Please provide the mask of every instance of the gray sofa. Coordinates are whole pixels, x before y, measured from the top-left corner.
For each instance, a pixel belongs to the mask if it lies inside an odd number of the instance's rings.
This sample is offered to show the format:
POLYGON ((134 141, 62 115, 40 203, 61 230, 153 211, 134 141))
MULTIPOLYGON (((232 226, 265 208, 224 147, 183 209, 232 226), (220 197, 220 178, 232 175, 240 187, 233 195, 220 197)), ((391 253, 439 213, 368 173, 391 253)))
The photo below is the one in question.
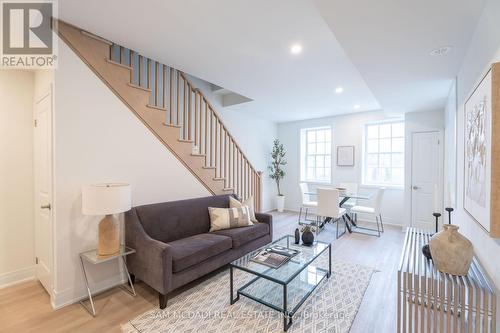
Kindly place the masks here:
POLYGON ((210 224, 208 207, 229 207, 229 195, 220 195, 186 200, 153 204, 135 207, 125 214, 126 245, 135 249, 136 253, 127 257, 127 263, 133 282, 136 277, 158 291, 160 308, 166 308, 168 293, 198 278, 223 266, 251 251, 272 241, 272 215, 256 213, 256 217, 259 222, 252 226, 209 232, 210 224))

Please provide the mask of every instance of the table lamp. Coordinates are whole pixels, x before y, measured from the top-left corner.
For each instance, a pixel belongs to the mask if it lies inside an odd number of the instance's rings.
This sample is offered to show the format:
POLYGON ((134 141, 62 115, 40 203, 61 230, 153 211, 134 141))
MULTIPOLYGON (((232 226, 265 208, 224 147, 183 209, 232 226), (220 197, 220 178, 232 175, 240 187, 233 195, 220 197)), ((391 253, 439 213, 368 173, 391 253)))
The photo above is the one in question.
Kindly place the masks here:
POLYGON ((123 183, 106 183, 104 184, 93 184, 82 187, 82 213, 85 215, 106 215, 99 223, 97 255, 101 256, 108 256, 118 253, 120 249, 119 228, 118 221, 113 215, 131 210, 131 185, 123 183))

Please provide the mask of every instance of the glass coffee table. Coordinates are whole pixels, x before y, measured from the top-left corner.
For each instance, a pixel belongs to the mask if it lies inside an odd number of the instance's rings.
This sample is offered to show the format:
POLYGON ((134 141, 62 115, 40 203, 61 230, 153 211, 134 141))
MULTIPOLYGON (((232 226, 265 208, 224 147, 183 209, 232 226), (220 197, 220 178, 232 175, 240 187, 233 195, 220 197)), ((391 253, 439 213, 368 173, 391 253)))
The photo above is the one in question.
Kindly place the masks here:
POLYGON ((331 244, 316 240, 312 246, 299 245, 294 243, 294 236, 285 236, 230 263, 230 301, 231 305, 238 301, 242 295, 278 311, 283 313, 284 331, 288 330, 292 324, 292 317, 322 281, 331 276, 331 244), (274 245, 278 245, 291 249, 296 249, 300 252, 278 268, 272 268, 251 260, 256 254, 274 245), (254 276, 251 280, 236 291, 236 298, 233 298, 234 292, 234 269, 238 269, 254 276), (318 259, 328 252, 328 262, 321 267, 318 259))

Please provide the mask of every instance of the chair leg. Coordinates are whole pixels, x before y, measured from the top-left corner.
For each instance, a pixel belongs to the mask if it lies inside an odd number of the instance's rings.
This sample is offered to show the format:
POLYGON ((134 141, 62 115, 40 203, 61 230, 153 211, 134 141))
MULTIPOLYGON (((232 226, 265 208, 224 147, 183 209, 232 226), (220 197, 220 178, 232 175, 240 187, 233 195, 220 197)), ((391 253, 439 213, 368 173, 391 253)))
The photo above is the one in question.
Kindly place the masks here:
POLYGON ((167 301, 168 299, 167 295, 166 295, 159 293, 159 305, 160 309, 165 309, 167 305, 167 301))
POLYGON ((382 228, 382 232, 384 232, 384 227, 382 218, 381 214, 379 214, 381 226, 382 228))
MULTIPOLYGON (((342 219, 344 223, 344 233, 346 233, 348 229, 347 228, 348 220, 347 222, 346 218, 344 214, 342 217, 342 219)), ((339 220, 340 222, 340 219, 339 220)))
POLYGON ((308 222, 307 221, 308 208, 306 206, 305 211, 305 213, 304 222, 308 222))
POLYGON ((377 229, 378 233, 378 237, 380 237, 380 232, 379 221, 378 216, 375 216, 376 218, 377 229))
POLYGON ((321 218, 322 217, 318 216, 316 218, 316 236, 318 236, 320 231, 321 223, 321 218))
POLYGON ((302 208, 303 210, 302 205, 299 210, 299 215, 298 222, 300 225, 301 221, 302 208))
POLYGON ((134 274, 130 274, 130 280, 132 284, 135 284, 135 275, 134 274))

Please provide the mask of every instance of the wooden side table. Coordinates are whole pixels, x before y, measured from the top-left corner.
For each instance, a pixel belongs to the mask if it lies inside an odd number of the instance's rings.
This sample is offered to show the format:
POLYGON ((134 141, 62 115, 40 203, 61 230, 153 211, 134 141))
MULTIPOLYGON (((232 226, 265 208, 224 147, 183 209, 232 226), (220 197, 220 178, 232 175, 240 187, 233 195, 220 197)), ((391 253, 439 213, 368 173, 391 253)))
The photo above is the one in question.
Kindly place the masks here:
POLYGON ((86 270, 84 262, 94 265, 96 265, 116 259, 122 260, 127 277, 128 281, 128 285, 120 285, 121 288, 131 295, 135 297, 136 293, 129 273, 126 264, 125 257, 130 254, 135 253, 134 249, 122 245, 119 252, 117 254, 103 257, 98 255, 96 249, 84 252, 79 254, 83 273, 88 295, 88 298, 80 301, 80 304, 94 317, 97 315, 94 304, 93 297, 89 284, 86 270), (88 300, 90 305, 90 307, 84 302, 88 300))

